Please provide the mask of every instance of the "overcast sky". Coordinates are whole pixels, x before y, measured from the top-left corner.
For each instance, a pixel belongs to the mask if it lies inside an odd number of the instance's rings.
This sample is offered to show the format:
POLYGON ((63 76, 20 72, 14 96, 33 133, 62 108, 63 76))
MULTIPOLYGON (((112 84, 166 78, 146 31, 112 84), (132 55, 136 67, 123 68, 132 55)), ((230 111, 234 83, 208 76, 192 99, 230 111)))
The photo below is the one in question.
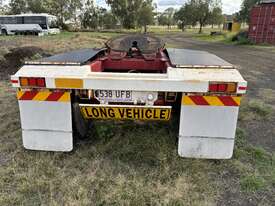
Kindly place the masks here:
MULTIPOLYGON (((188 0, 153 0, 157 3, 158 7, 158 11, 163 11, 167 8, 170 7, 179 8, 188 0)), ((242 0, 222 0, 223 8, 223 13, 227 14, 231 14, 236 12, 240 10, 240 7, 242 0)), ((106 7, 106 5, 105 0, 96 0, 98 6, 101 6, 106 7)))

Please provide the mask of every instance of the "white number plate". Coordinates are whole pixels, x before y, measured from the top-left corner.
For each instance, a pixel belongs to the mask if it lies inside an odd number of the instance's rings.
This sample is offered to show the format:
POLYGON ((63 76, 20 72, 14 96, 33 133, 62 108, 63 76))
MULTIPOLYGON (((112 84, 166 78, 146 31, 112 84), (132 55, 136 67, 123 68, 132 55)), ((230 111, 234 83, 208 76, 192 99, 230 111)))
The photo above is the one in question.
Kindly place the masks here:
POLYGON ((131 102, 132 100, 132 91, 114 90, 95 90, 94 93, 95 98, 99 100, 99 101, 103 100, 107 101, 120 102, 131 102))

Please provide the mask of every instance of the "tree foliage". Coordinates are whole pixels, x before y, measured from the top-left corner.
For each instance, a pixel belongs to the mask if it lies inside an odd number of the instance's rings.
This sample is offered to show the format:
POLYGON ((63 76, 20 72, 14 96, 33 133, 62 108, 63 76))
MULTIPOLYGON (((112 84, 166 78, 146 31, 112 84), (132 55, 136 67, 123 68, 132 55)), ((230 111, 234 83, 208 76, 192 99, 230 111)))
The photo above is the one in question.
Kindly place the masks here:
POLYGON ((0 15, 6 14, 5 13, 5 6, 3 4, 3 0, 0 0, 0 15))
POLYGON ((85 8, 82 15, 81 16, 81 23, 83 28, 88 29, 99 29, 97 28, 106 29, 111 29, 115 27, 117 23, 117 19, 116 18, 112 13, 108 11, 104 8, 96 7, 94 5, 91 1, 88 0, 85 6, 83 7, 85 8))
POLYGON ((150 4, 151 6, 152 4, 152 0, 106 0, 107 4, 111 6, 111 10, 114 15, 118 18, 123 27, 127 29, 131 29, 136 28, 139 19, 138 18, 139 13, 143 10, 148 10, 150 4), (148 5, 148 8, 147 6, 143 5, 148 5))
POLYGON ((220 24, 222 21, 222 16, 221 1, 219 0, 191 0, 185 4, 179 11, 175 13, 175 18, 180 24, 183 31, 186 25, 190 25, 194 26, 198 23, 200 25, 200 29, 199 32, 201 33, 204 26, 208 24, 220 24))
POLYGON ((86 29, 89 28, 96 29, 98 26, 98 13, 96 7, 88 0, 86 4, 85 9, 81 17, 81 21, 82 27, 86 29))
POLYGON ((152 24, 154 20, 153 16, 154 18, 153 9, 154 9, 152 5, 152 1, 147 1, 149 2, 143 2, 143 4, 138 14, 138 18, 137 21, 139 26, 143 26, 144 27, 144 31, 146 34, 147 30, 147 25, 152 24))
POLYGON ((11 0, 9 6, 10 6, 10 10, 9 13, 12 14, 19 14, 27 12, 27 4, 25 0, 11 0))
POLYGON ((249 21, 250 12, 253 6, 254 6, 262 0, 243 0, 243 1, 240 12, 238 13, 237 14, 237 18, 240 22, 244 22, 248 23, 249 21))
POLYGON ((26 7, 28 8, 26 8, 29 12, 36 13, 44 13, 48 12, 48 1, 44 1, 32 0, 26 0, 26 7))
POLYGON ((184 31, 186 26, 188 25, 195 26, 197 24, 197 20, 195 16, 195 12, 194 9, 191 4, 185 4, 184 6, 179 9, 180 10, 176 12, 174 16, 176 21, 177 21, 180 28, 184 31))
POLYGON ((214 7, 210 13, 210 16, 208 20, 208 24, 213 26, 214 25, 221 25, 223 23, 224 19, 224 17, 222 13, 222 9, 219 7, 215 7, 215 9, 214 7))
POLYGON ((175 19, 174 17, 175 13, 175 9, 171 7, 169 8, 168 8, 158 17, 158 21, 160 25, 164 25, 168 26, 168 28, 169 30, 171 26, 175 24, 175 19))

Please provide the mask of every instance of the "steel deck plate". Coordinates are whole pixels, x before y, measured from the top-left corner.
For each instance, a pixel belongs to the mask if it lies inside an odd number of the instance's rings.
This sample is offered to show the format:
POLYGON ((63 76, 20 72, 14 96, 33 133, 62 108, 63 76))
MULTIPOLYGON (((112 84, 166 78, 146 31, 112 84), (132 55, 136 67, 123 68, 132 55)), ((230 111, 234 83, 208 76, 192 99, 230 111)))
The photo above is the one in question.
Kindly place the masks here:
POLYGON ((213 54, 203 51, 196 50, 182 49, 168 48, 166 49, 172 65, 176 67, 189 68, 234 68, 234 66, 217 56, 213 54))
POLYGON ((89 48, 87 49, 82 49, 56 55, 38 60, 25 62, 25 64, 30 65, 82 65, 86 63, 94 57, 101 52, 105 50, 104 48, 102 49, 95 49, 89 48))

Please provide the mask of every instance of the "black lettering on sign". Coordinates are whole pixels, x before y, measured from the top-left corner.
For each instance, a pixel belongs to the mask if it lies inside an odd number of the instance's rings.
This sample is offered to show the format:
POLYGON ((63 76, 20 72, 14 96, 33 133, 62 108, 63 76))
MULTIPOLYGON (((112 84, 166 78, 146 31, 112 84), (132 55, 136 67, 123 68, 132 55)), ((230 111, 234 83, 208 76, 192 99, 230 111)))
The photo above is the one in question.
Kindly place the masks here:
POLYGON ((86 113, 86 115, 88 118, 92 118, 93 117, 91 113, 89 112, 91 111, 87 109, 89 108, 84 107, 86 108, 82 108, 84 109, 84 113, 86 113))
POLYGON ((100 97, 104 97, 104 91, 100 90, 100 97))
POLYGON ((120 118, 124 118, 125 110, 125 109, 118 108, 119 114, 120 114, 120 118))
POLYGON ((151 109, 147 109, 145 112, 145 116, 147 119, 151 119, 152 117, 152 110, 151 109))
POLYGON ((140 113, 140 110, 138 109, 133 109, 133 118, 138 119, 140 118, 140 114, 139 116, 140 113))
POLYGON ((120 91, 115 91, 116 97, 117 98, 121 97, 120 96, 120 91))
POLYGON ((126 91, 126 98, 129 99, 131 98, 131 92, 130 91, 126 91))
POLYGON ((115 118, 115 113, 113 109, 111 108, 109 108, 108 111, 109 118, 115 118))
POLYGON ((102 118, 108 118, 108 117, 107 113, 106 108, 99 108, 100 112, 101 119, 102 118))
POLYGON ((132 117, 132 109, 128 108, 127 107, 126 112, 127 118, 131 119, 132 117))
POLYGON ((125 91, 120 91, 121 94, 121 98, 123 98, 125 91))
POLYGON ((165 116, 166 110, 162 109, 160 111, 160 119, 166 119, 165 116))
POLYGON ((98 108, 92 108, 92 113, 95 118, 98 118, 99 117, 99 113, 97 109, 98 108))
POLYGON ((154 119, 158 119, 157 112, 156 108, 154 111, 153 109, 153 117, 154 119))

